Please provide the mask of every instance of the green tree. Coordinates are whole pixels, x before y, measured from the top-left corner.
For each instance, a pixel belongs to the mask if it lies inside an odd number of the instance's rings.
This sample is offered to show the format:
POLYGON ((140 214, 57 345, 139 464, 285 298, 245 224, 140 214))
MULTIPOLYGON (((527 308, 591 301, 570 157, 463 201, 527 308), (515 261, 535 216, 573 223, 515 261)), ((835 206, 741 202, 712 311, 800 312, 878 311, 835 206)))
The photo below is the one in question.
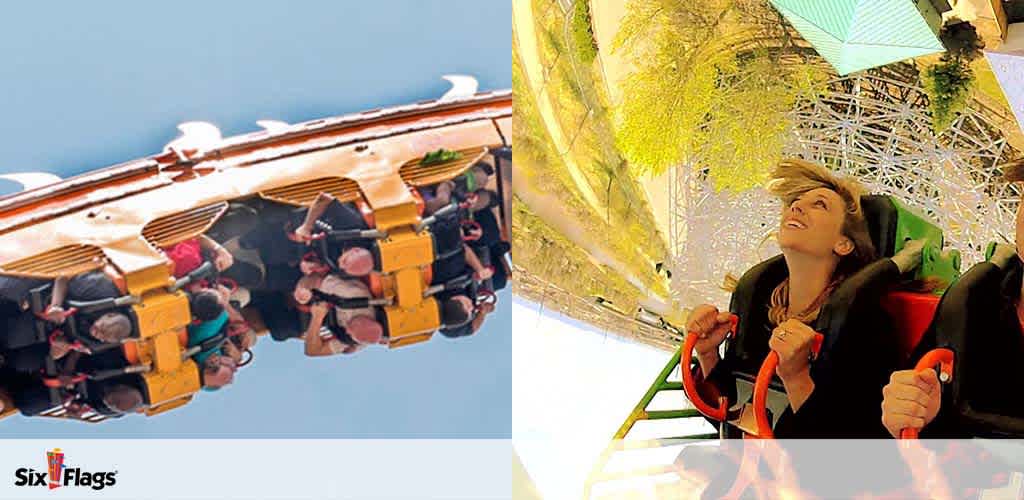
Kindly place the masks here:
POLYGON ((967 102, 974 79, 974 74, 968 63, 980 56, 984 44, 977 35, 976 29, 970 23, 962 22, 942 27, 941 38, 948 51, 942 55, 939 62, 928 67, 921 76, 925 92, 929 95, 929 107, 935 132, 940 133, 947 129, 959 114, 966 108, 967 102))
POLYGON ((785 136, 792 125, 786 116, 800 97, 818 92, 826 74, 812 66, 782 64, 778 57, 786 51, 786 33, 779 16, 762 2, 731 0, 694 0, 683 2, 656 0, 636 0, 630 6, 612 50, 626 50, 636 69, 624 82, 623 100, 616 114, 616 143, 630 164, 642 173, 660 174, 670 167, 689 163, 704 169, 720 189, 743 190, 763 182, 772 166, 780 159, 785 136))
POLYGON ((940 62, 928 67, 925 71, 922 79, 925 91, 929 97, 929 109, 931 114, 933 128, 936 133, 940 133, 947 129, 955 119, 957 115, 965 109, 974 74, 966 62, 954 57, 947 57, 949 54, 943 56, 940 62))

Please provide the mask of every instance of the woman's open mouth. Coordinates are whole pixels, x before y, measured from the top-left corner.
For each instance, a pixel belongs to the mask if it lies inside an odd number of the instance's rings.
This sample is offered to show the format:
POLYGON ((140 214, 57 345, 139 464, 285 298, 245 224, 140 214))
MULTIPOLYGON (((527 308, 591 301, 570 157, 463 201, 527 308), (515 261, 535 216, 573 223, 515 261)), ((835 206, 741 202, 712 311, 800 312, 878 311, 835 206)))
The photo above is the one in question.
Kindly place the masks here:
POLYGON ((783 226, 785 227, 797 229, 806 229, 807 227, 805 224, 795 219, 789 219, 784 222, 783 226))

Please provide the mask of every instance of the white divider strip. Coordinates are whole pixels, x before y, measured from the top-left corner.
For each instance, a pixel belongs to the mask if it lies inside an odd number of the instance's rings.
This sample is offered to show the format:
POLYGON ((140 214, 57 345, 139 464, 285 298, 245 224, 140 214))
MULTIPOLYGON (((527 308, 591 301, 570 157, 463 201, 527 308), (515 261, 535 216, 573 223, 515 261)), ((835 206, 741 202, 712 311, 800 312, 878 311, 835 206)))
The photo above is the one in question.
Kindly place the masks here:
POLYGON ((364 499, 461 498, 470 499, 511 498, 512 440, 80 440, 63 439, 57 440, 0 440, 0 498, 208 499, 320 499, 355 498, 364 499), (50 490, 47 453, 59 447, 63 455, 61 486, 50 490), (20 476, 42 485, 15 485, 20 476))

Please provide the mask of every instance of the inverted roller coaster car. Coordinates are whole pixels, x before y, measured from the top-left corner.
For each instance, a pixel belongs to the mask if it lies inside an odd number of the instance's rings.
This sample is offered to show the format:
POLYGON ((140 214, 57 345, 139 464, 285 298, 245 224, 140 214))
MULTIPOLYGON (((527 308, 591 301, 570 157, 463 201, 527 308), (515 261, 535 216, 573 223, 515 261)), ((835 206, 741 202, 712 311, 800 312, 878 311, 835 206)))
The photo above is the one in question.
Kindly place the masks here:
MULTIPOLYGON (((136 333, 120 347, 145 380, 147 412, 150 416, 186 404, 199 389, 199 369, 185 356, 185 328, 191 321, 188 299, 172 275, 173 266, 161 249, 206 234, 234 203, 269 202, 303 208, 323 193, 356 205, 372 220, 383 288, 391 348, 426 341, 438 328, 438 307, 423 276, 435 258, 428 226, 421 221, 422 205, 416 188, 452 180, 466 173, 479 160, 494 166, 502 240, 510 241, 512 91, 500 90, 444 98, 293 124, 263 122, 261 131, 223 139, 213 125, 192 123, 180 126, 185 135, 169 144, 161 153, 94 171, 0 198, 0 275, 49 280, 100 270, 115 274, 125 298, 116 305, 130 308, 136 333)), ((53 409, 45 414, 98 422, 103 416, 73 416, 63 410, 55 392, 53 409)), ((0 419, 13 411, 9 403, 0 419)))

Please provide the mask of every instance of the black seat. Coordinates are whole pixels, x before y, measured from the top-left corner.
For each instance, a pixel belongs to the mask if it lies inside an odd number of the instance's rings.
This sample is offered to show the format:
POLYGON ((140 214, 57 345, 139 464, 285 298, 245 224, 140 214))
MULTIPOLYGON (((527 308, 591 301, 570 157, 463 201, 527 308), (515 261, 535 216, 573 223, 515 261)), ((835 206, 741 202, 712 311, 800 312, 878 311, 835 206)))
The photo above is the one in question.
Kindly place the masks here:
MULTIPOLYGON (((844 326, 853 314, 886 314, 880 306, 880 299, 888 288, 899 281, 901 274, 895 263, 887 257, 891 257, 895 246, 897 210, 888 196, 867 195, 861 199, 871 238, 881 257, 844 281, 832 294, 823 306, 813 327, 825 337, 822 348, 815 363, 829 363, 829 352, 845 332, 844 326)), ((736 334, 727 342, 726 359, 731 358, 741 403, 745 400, 761 366, 770 351, 767 340, 770 336, 757 330, 768 324, 768 305, 773 290, 789 275, 783 255, 778 255, 754 266, 741 277, 731 297, 729 310, 739 318, 736 334)), ((786 401, 779 397, 785 390, 777 375, 769 387, 775 394, 775 416, 786 401)), ((725 426, 727 437, 739 437, 739 431, 731 426, 725 426)))
POLYGON ((951 349, 954 353, 953 378, 943 392, 943 415, 951 415, 957 433, 965 432, 975 437, 1024 437, 1024 400, 1020 397, 1024 389, 1024 376, 1018 367, 1024 360, 1024 335, 1013 306, 1020 290, 1022 271, 1020 260, 1015 256, 1002 268, 989 261, 976 264, 948 289, 941 301, 932 324, 913 360, 917 360, 928 350, 935 347, 951 349))
POLYGON ((895 253, 895 247, 899 215, 898 210, 889 196, 881 195, 866 195, 861 197, 861 205, 871 238, 879 257, 892 257, 895 253))
MULTIPOLYGON (((380 247, 377 242, 387 235, 364 224, 339 229, 319 219, 316 224, 316 230, 325 235, 311 246, 320 260, 326 264, 335 272, 345 277, 350 277, 338 267, 334 257, 346 249, 353 247, 361 247, 370 251, 374 259, 374 270, 380 273, 382 260, 380 247)), ((443 260, 463 251, 461 222, 468 217, 468 210, 453 202, 422 221, 423 226, 430 234, 434 261, 443 260)))
MULTIPOLYGON (((763 336, 750 334, 753 328, 760 328, 767 323, 767 308, 763 305, 769 303, 772 291, 789 275, 785 261, 781 253, 756 265, 743 274, 731 296, 729 310, 740 318, 736 334, 731 342, 730 351, 747 371, 755 376, 769 350, 763 336)), ((880 259, 848 279, 834 291, 829 300, 823 307, 816 324, 817 331, 826 335, 826 342, 823 349, 829 345, 827 333, 835 329, 830 323, 837 321, 841 322, 849 312, 852 300, 864 297, 864 292, 879 292, 873 285, 878 279, 887 284, 899 277, 898 269, 889 259, 880 259)), ((898 212, 889 197, 880 195, 866 195, 860 199, 872 241, 881 257, 892 257, 895 243, 898 212)))
MULTIPOLYGON (((788 274, 783 256, 779 255, 757 265, 744 274, 732 295, 729 310, 740 318, 736 334, 730 342, 727 354, 735 357, 744 375, 753 380, 769 351, 766 335, 756 335, 753 330, 767 324, 768 303, 772 292, 788 274)), ((879 259, 844 281, 831 295, 829 299, 823 306, 814 326, 816 331, 826 336, 818 359, 826 359, 829 347, 835 344, 837 336, 841 334, 842 326, 849 315, 865 306, 877 304, 887 288, 899 280, 901 272, 890 259, 879 259)), ((781 390, 781 383, 776 386, 781 390)))

